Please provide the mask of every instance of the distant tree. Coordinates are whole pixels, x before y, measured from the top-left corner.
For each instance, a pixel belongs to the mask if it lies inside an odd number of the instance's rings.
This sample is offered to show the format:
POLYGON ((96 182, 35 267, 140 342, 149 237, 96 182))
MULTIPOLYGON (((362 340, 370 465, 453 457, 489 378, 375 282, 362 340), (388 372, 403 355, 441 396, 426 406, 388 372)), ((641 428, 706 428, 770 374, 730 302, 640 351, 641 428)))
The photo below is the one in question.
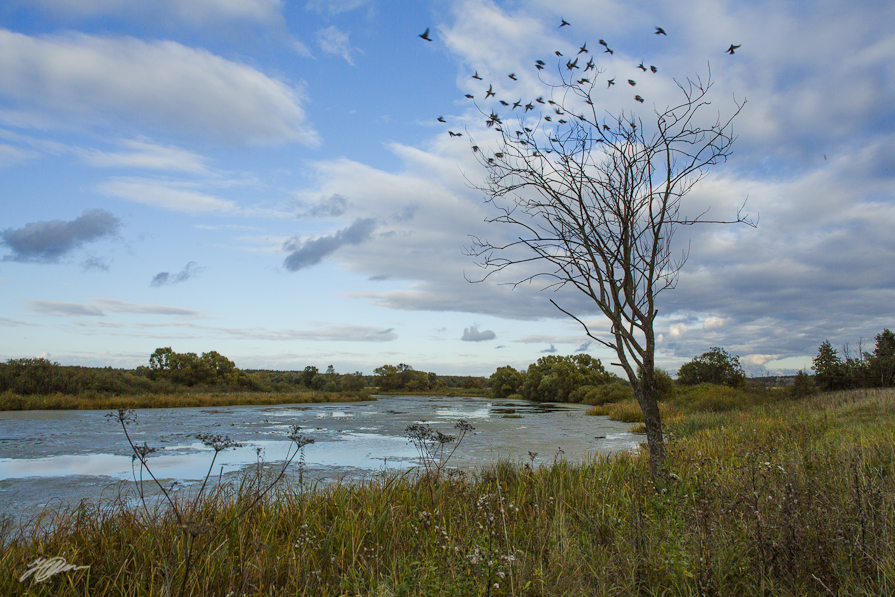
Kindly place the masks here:
POLYGON ((518 394, 524 381, 524 374, 509 366, 504 366, 497 369, 489 378, 490 385, 493 397, 498 398, 504 398, 512 394, 518 394))
POLYGON ((815 384, 814 379, 802 370, 800 370, 795 377, 793 384, 789 389, 789 394, 793 397, 800 398, 814 394, 817 390, 815 384))
POLYGON ((819 347, 817 356, 814 357, 813 364, 815 384, 819 389, 827 391, 843 389, 848 387, 848 373, 845 364, 840 358, 837 352, 826 339, 819 347))
POLYGON ((895 334, 888 329, 886 329, 875 337, 876 343, 874 352, 870 360, 872 370, 875 384, 881 387, 890 387, 895 385, 895 334))
POLYGON ((740 386, 745 382, 746 376, 739 362, 738 356, 733 356, 727 353, 723 348, 713 347, 707 352, 680 367, 678 374, 678 383, 685 385, 696 385, 702 383, 709 383, 734 387, 740 386))
POLYGON ((306 366, 301 374, 301 382, 304 387, 311 389, 315 388, 314 387, 315 378, 319 375, 319 371, 317 367, 313 366, 306 366))
POLYGON ((599 359, 595 359, 585 353, 572 356, 562 356, 550 355, 540 358, 528 367, 521 390, 523 397, 530 400, 557 402, 575 401, 573 394, 580 389, 579 396, 593 388, 609 382, 612 378, 604 369, 599 359))

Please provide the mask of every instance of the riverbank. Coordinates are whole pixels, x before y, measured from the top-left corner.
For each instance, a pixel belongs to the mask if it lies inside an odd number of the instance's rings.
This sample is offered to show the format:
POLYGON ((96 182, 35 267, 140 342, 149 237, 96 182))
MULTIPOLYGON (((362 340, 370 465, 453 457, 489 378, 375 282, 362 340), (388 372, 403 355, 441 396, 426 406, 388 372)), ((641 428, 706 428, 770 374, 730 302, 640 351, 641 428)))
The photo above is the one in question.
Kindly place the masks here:
POLYGON ((254 507, 251 484, 213 495, 189 514, 186 528, 168 512, 148 515, 138 507, 124 504, 44 514, 54 531, 36 540, 7 527, 4 540, 8 546, 0 557, 0 593, 11 595, 146 595, 177 594, 186 572, 185 594, 397 595, 892 595, 895 584, 895 390, 834 393, 723 412, 701 412, 671 417, 668 466, 673 478, 658 488, 651 483, 646 454, 624 453, 574 466, 557 457, 552 465, 501 464, 476 475, 439 477, 396 474, 359 484, 336 484, 314 491, 285 489, 254 507), (41 583, 17 580, 37 557, 58 557, 85 569, 63 571, 41 583))
POLYGON ((232 406, 241 405, 247 406, 290 404, 353 402, 376 399, 366 391, 343 392, 300 391, 302 392, 272 393, 265 392, 154 394, 107 396, 101 394, 83 395, 70 395, 66 394, 22 396, 8 392, 0 395, 0 411, 45 410, 102 410, 192 407, 232 406))

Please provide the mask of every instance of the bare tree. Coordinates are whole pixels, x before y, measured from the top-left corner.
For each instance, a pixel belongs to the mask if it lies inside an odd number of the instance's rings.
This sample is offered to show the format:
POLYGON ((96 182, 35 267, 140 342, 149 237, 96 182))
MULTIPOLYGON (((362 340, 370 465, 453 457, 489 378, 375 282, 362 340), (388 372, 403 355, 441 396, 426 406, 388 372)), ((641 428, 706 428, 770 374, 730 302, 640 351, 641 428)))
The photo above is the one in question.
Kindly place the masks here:
MULTIPOLYGON (((656 300, 661 291, 674 288, 690 248, 673 255, 672 240, 677 226, 701 223, 744 223, 754 226, 738 209, 735 220, 709 221, 705 212, 688 216, 681 210, 683 198, 712 166, 728 159, 733 141, 732 122, 746 103, 734 101, 732 116, 723 119, 718 115, 707 120, 712 75, 676 84, 682 96, 677 104, 654 111, 646 131, 643 120, 630 111, 602 117, 598 112, 599 94, 613 92, 612 83, 597 83, 602 72, 589 61, 590 77, 576 80, 575 62, 558 63, 558 80, 552 84, 539 77, 551 99, 541 97, 511 109, 496 96, 496 112, 477 104, 497 138, 481 147, 472 142, 472 150, 487 173, 484 183, 476 184, 499 214, 487 221, 512 225, 517 235, 514 241, 495 244, 477 236, 467 250, 487 272, 478 282, 515 265, 525 272, 512 285, 544 278, 548 289, 570 285, 586 295, 612 323, 607 335, 594 334, 580 318, 551 300, 560 311, 580 322, 589 337, 614 351, 627 375, 644 416, 653 477, 660 477, 665 471, 665 447, 654 371, 656 300), (500 117, 500 104, 512 116, 500 117)), ((644 104, 638 94, 634 101, 644 104)))

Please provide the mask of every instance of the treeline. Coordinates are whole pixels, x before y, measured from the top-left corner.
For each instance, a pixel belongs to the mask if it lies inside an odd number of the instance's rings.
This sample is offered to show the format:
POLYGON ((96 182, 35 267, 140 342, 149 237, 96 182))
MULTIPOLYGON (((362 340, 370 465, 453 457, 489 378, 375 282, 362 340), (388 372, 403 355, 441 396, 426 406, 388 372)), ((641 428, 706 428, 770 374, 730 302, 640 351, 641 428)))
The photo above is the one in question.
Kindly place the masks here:
POLYGON ((434 392, 460 388, 468 390, 478 390, 487 389, 488 385, 486 378, 471 376, 445 376, 430 372, 417 371, 410 365, 401 363, 396 366, 392 365, 384 365, 374 370, 375 376, 371 376, 370 383, 375 386, 381 391, 426 392, 434 392))
POLYGON ((873 352, 864 352, 861 343, 854 353, 845 344, 841 357, 828 341, 824 341, 819 347, 817 356, 813 359, 814 379, 815 385, 821 390, 836 390, 866 388, 878 388, 895 386, 895 334, 888 329, 875 336, 875 346, 873 352))
POLYGON ((150 357, 148 366, 140 366, 135 369, 98 368, 75 366, 64 366, 44 358, 11 359, 0 365, 0 393, 10 393, 22 396, 63 394, 84 396, 99 395, 125 396, 132 395, 216 392, 278 392, 285 393, 304 390, 331 392, 361 392, 368 384, 368 378, 359 373, 349 374, 337 374, 331 365, 323 375, 314 367, 306 367, 304 371, 284 371, 241 370, 228 358, 215 351, 200 354, 175 352, 169 347, 155 349, 150 357))

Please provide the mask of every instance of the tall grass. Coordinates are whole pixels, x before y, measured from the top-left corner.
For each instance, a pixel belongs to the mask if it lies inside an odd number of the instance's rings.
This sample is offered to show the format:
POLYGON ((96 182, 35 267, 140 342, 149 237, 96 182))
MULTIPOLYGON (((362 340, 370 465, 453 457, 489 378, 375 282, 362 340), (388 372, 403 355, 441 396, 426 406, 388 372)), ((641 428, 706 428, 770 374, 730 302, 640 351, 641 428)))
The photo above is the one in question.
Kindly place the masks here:
POLYGON ((746 404, 736 409, 670 413, 668 454, 671 479, 657 487, 651 482, 647 455, 639 453, 599 456, 581 465, 560 460, 543 467, 503 462, 475 474, 389 474, 361 483, 311 487, 287 484, 263 500, 234 526, 226 523, 255 496, 250 485, 217 488, 201 505, 187 529, 167 510, 143 511, 124 502, 45 512, 40 523, 51 531, 34 534, 26 528, 8 529, 0 562, 0 595, 165 595, 183 579, 188 534, 204 549, 186 589, 192 595, 330 595, 334 596, 499 595, 551 596, 570 595, 892 595, 895 585, 895 391, 865 390, 822 395, 801 400, 746 404), (55 556, 90 569, 59 573, 42 583, 17 580, 35 558, 55 556))

